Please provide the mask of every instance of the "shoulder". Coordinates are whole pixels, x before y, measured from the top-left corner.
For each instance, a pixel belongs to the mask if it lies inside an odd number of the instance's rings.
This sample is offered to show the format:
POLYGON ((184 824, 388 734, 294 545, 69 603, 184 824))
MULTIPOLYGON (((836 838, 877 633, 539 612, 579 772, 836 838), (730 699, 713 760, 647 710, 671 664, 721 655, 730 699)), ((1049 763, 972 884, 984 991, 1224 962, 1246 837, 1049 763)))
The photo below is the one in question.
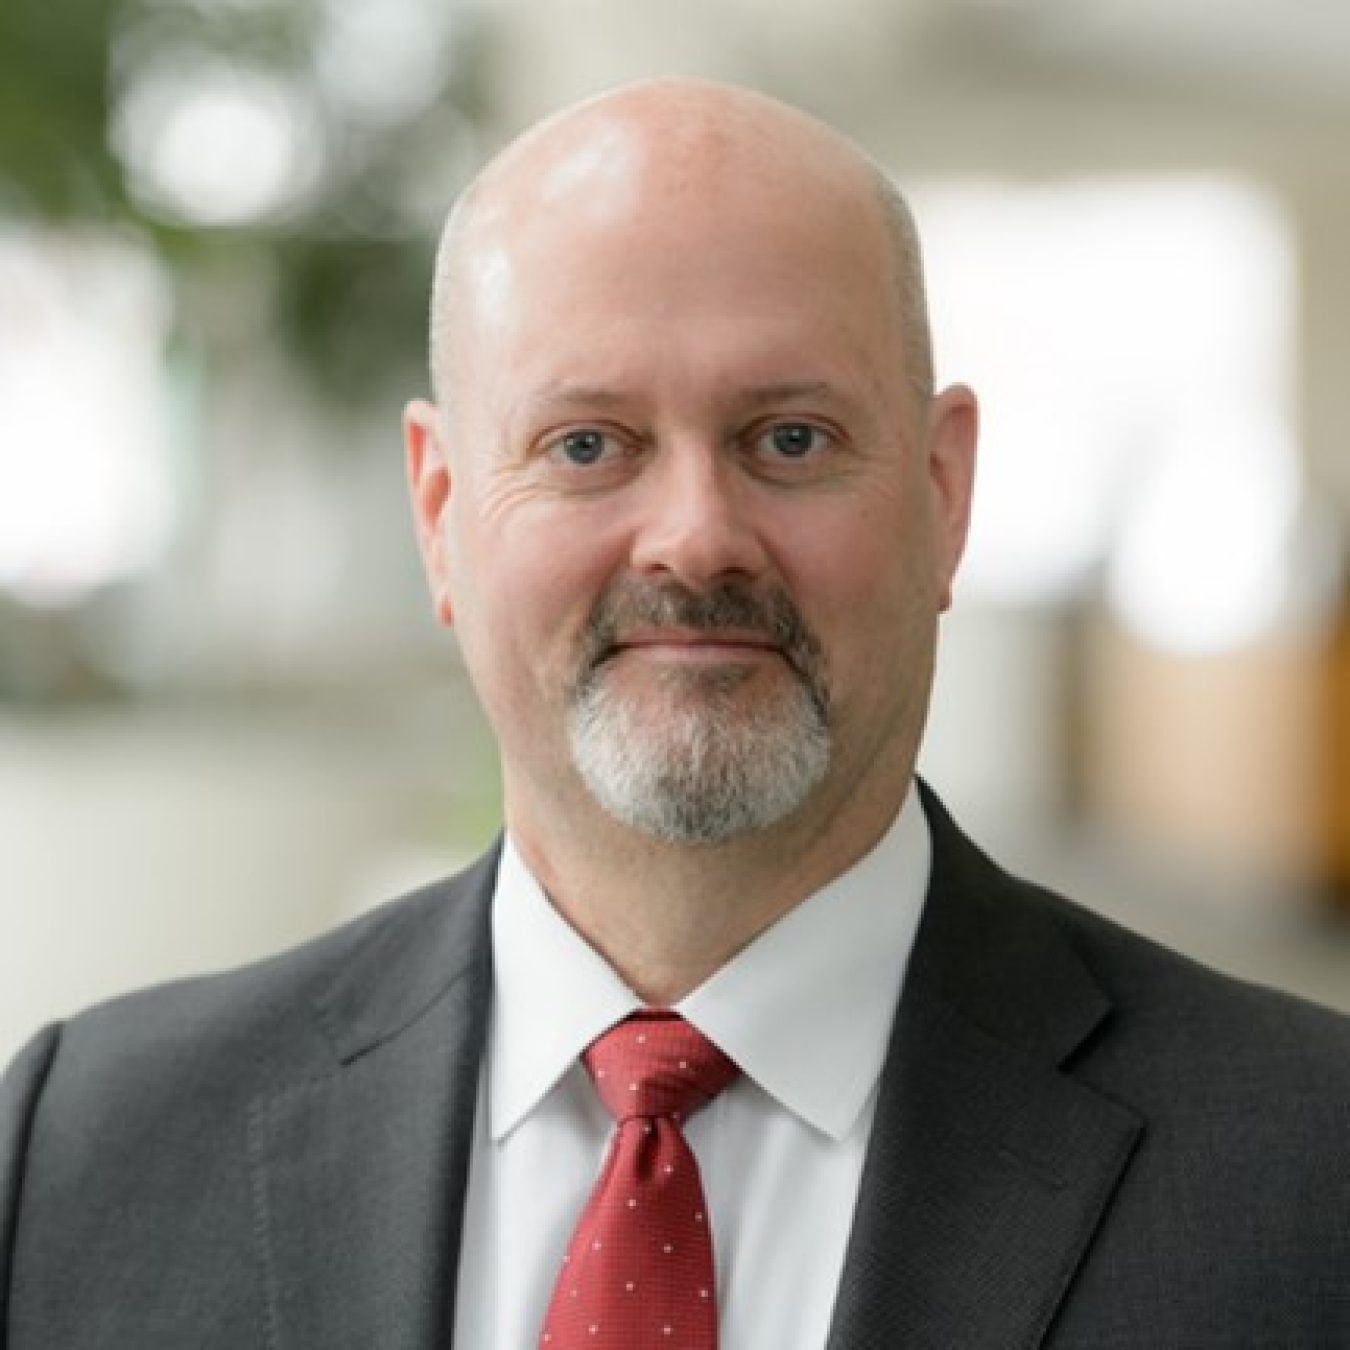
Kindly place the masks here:
POLYGON ((496 862, 495 852, 464 873, 417 890, 298 947, 237 969, 152 987, 99 1004, 40 1034, 10 1076, 41 1084, 47 1096, 97 1106, 97 1116, 124 1105, 140 1113, 158 1093, 184 1103, 183 1082, 192 1083, 197 1110, 209 1115, 217 1092, 265 1089, 272 1081, 325 1072, 363 1038, 376 1040, 413 1020, 461 978, 481 976, 487 957, 487 914, 496 862))
POLYGON ((1051 919, 1116 1002, 1129 1008, 1138 1016, 1154 1009, 1174 1031, 1186 1027, 1226 1026, 1233 1018, 1258 1034, 1265 1030, 1277 1036, 1287 1027, 1318 1040, 1324 1037, 1338 1045, 1350 1032, 1350 1016, 1289 993, 1222 972, 1108 919, 1083 903, 1025 881, 1016 881, 1028 904, 1039 908, 1051 919))
POLYGON ((1286 1090, 1332 1103, 1341 1119, 1350 1127, 1350 1017, 1287 993, 1229 976, 1127 930, 1062 897, 1029 886, 1027 903, 1043 908, 1111 1001, 1113 1012, 1094 1051, 1099 1063, 1123 1073, 1132 1065, 1149 1080, 1175 1086, 1178 1082, 1201 1083, 1211 1094, 1220 1087, 1254 1100, 1286 1090))
POLYGON ((1159 1106, 1208 1094, 1210 1101, 1231 1099, 1251 1103, 1287 1092, 1283 1102, 1319 1095, 1350 1126, 1350 1017, 1284 993, 1230 977, 1115 923, 1081 903, 1005 871, 967 839, 930 793, 926 803, 934 835, 934 873, 926 918, 940 987, 992 1033, 1018 1037, 1025 1046, 1071 1003, 1080 1010, 1075 1024, 1092 1028, 1090 1034, 1074 1041, 1073 1070, 1116 1087, 1123 1097, 1147 1097, 1159 1106))

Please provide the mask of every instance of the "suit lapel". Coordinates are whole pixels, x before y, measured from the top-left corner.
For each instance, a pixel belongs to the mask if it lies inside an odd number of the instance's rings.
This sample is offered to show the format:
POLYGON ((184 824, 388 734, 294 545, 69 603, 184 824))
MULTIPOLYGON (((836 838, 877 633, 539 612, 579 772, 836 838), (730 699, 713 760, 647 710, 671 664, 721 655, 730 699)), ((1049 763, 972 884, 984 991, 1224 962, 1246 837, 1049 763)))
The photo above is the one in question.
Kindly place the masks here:
POLYGON ((359 948, 314 1008, 334 1053, 328 1065, 256 1100, 249 1123, 256 1226, 262 1247, 267 1299, 267 1345, 273 1350, 367 1350, 439 1350, 451 1343, 460 1231, 490 984, 487 914, 496 859, 494 855, 457 882, 406 903, 359 948))
POLYGON ((1045 913, 965 840, 932 797, 925 798, 934 838, 934 869, 929 898, 879 1091, 877 1113, 829 1345, 831 1350, 907 1348, 1017 1350, 1039 1346, 1137 1143, 1141 1123, 1126 1108, 1097 1094, 1061 1068, 1109 1015, 1109 1002, 1045 913))

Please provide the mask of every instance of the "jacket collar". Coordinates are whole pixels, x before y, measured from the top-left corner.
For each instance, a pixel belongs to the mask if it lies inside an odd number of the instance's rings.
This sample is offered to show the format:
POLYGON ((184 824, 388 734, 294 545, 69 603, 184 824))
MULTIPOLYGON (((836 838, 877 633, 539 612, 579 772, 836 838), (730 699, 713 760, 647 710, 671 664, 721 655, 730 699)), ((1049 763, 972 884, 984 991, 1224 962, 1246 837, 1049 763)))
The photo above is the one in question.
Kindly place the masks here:
POLYGON ((929 897, 880 1089, 876 1118, 830 1341, 830 1350, 902 1345, 1029 1346, 1039 1345, 1137 1144, 1142 1126, 1136 1115, 1075 1079, 1066 1064, 1108 1020, 1112 1004, 1030 888, 1005 875, 964 838, 931 792, 924 793, 935 844, 929 897))
POLYGON ((376 916, 314 1003, 332 1053, 316 1070, 256 1099, 248 1122, 255 1228, 262 1252, 268 1346, 426 1350, 451 1344, 460 1233, 490 986, 488 915, 496 864, 495 851, 462 877, 426 891, 376 916))

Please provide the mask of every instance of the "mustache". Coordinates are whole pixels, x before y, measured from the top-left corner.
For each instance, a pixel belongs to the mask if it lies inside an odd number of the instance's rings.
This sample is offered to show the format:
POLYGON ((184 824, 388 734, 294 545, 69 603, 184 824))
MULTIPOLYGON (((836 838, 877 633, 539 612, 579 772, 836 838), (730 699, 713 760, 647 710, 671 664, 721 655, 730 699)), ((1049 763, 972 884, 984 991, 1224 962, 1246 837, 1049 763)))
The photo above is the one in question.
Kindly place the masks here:
POLYGON ((579 690, 593 682, 599 669, 623 644, 623 634, 637 627, 646 630, 668 628, 710 633, 722 631, 750 632, 765 637, 784 657, 824 714, 828 706, 824 648, 785 589, 776 585, 761 587, 730 579, 703 591, 695 591, 677 582, 651 584, 625 579, 612 582, 600 594, 583 630, 578 685, 579 690))

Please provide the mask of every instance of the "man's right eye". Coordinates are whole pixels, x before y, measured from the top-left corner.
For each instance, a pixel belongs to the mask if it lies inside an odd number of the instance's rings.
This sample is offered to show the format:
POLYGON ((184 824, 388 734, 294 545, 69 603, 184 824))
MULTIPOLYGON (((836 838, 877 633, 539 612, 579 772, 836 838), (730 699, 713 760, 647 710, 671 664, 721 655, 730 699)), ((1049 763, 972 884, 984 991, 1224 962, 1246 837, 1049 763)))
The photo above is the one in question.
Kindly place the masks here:
POLYGON ((590 427, 564 433, 554 444, 552 454, 568 463, 580 467, 590 466, 600 462, 613 452, 611 438, 604 432, 590 427))

